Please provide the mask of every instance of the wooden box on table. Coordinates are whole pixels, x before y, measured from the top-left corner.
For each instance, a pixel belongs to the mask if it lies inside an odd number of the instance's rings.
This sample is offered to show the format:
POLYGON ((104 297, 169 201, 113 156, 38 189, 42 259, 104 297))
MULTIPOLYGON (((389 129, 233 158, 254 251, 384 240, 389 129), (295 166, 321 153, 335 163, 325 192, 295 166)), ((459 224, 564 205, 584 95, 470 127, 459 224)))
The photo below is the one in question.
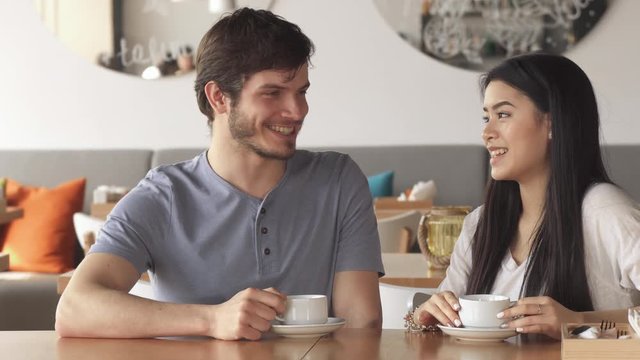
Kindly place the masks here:
POLYGON ((577 327, 583 325, 588 325, 597 327, 601 324, 576 324, 571 323, 562 325, 562 342, 561 347, 562 359, 640 359, 640 340, 628 323, 622 323, 616 324, 616 330, 627 331, 625 332, 632 337, 628 339, 605 338, 607 339, 585 339, 572 336, 570 332, 577 327))

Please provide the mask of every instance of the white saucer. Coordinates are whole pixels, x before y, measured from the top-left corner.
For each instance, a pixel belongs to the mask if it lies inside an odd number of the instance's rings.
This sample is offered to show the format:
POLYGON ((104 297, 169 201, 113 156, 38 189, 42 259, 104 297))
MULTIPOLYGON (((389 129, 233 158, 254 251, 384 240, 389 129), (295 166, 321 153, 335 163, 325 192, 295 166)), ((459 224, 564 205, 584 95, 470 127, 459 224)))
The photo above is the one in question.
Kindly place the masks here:
POLYGON ((514 329, 486 328, 463 328, 451 327, 438 324, 437 326, 446 334, 460 340, 480 342, 499 342, 518 334, 514 329))
POLYGON ((293 338, 307 338, 323 336, 334 331, 343 326, 346 322, 345 319, 329 317, 326 323, 322 324, 300 325, 285 325, 277 321, 273 324, 271 331, 276 334, 286 337, 293 338))

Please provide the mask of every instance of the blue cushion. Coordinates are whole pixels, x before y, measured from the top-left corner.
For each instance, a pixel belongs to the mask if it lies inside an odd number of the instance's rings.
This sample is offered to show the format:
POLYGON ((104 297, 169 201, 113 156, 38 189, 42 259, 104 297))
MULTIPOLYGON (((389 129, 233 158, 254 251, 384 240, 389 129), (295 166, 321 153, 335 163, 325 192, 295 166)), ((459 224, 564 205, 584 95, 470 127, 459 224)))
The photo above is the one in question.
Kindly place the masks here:
POLYGON ((373 198, 377 197, 392 196, 393 194, 393 183, 394 171, 386 171, 381 173, 373 175, 367 177, 370 190, 371 194, 373 198))

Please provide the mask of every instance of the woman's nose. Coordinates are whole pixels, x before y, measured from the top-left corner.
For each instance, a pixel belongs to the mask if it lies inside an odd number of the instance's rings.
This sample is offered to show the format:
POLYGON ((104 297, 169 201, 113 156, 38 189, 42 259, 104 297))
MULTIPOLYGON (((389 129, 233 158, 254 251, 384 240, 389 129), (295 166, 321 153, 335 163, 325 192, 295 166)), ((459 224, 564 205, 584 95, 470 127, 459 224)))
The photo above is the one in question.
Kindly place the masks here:
POLYGON ((488 120, 485 124, 481 134, 481 136, 484 142, 486 142, 491 139, 494 139, 496 135, 495 129, 494 128, 492 120, 488 120))

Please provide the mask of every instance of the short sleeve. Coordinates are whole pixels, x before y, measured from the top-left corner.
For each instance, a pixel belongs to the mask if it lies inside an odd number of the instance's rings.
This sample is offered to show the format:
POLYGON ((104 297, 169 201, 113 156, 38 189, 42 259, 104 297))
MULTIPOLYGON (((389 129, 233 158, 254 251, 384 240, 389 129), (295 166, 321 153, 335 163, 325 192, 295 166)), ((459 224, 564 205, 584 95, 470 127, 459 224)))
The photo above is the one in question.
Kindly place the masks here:
POLYGON ((112 211, 97 237, 96 242, 90 249, 90 253, 110 253, 124 258, 133 264, 136 269, 141 273, 153 268, 153 248, 167 236, 171 207, 171 193, 170 188, 163 179, 163 175, 156 173, 152 170, 137 186, 122 199, 118 203, 112 211))
POLYGON ((336 272, 343 271, 373 271, 378 272, 380 276, 384 275, 384 271, 381 258, 381 250, 373 204, 366 177, 354 161, 348 155, 343 155, 340 160, 345 162, 338 181, 340 194, 339 200, 338 221, 339 226, 338 235, 338 249, 336 265, 336 272))
POLYGON ((471 247, 473 238, 482 209, 481 206, 469 214, 465 219, 463 223, 463 227, 459 237, 454 247, 449 267, 447 269, 445 278, 438 288, 438 291, 450 291, 459 296, 465 293, 467 286, 472 264, 472 251, 471 247))

